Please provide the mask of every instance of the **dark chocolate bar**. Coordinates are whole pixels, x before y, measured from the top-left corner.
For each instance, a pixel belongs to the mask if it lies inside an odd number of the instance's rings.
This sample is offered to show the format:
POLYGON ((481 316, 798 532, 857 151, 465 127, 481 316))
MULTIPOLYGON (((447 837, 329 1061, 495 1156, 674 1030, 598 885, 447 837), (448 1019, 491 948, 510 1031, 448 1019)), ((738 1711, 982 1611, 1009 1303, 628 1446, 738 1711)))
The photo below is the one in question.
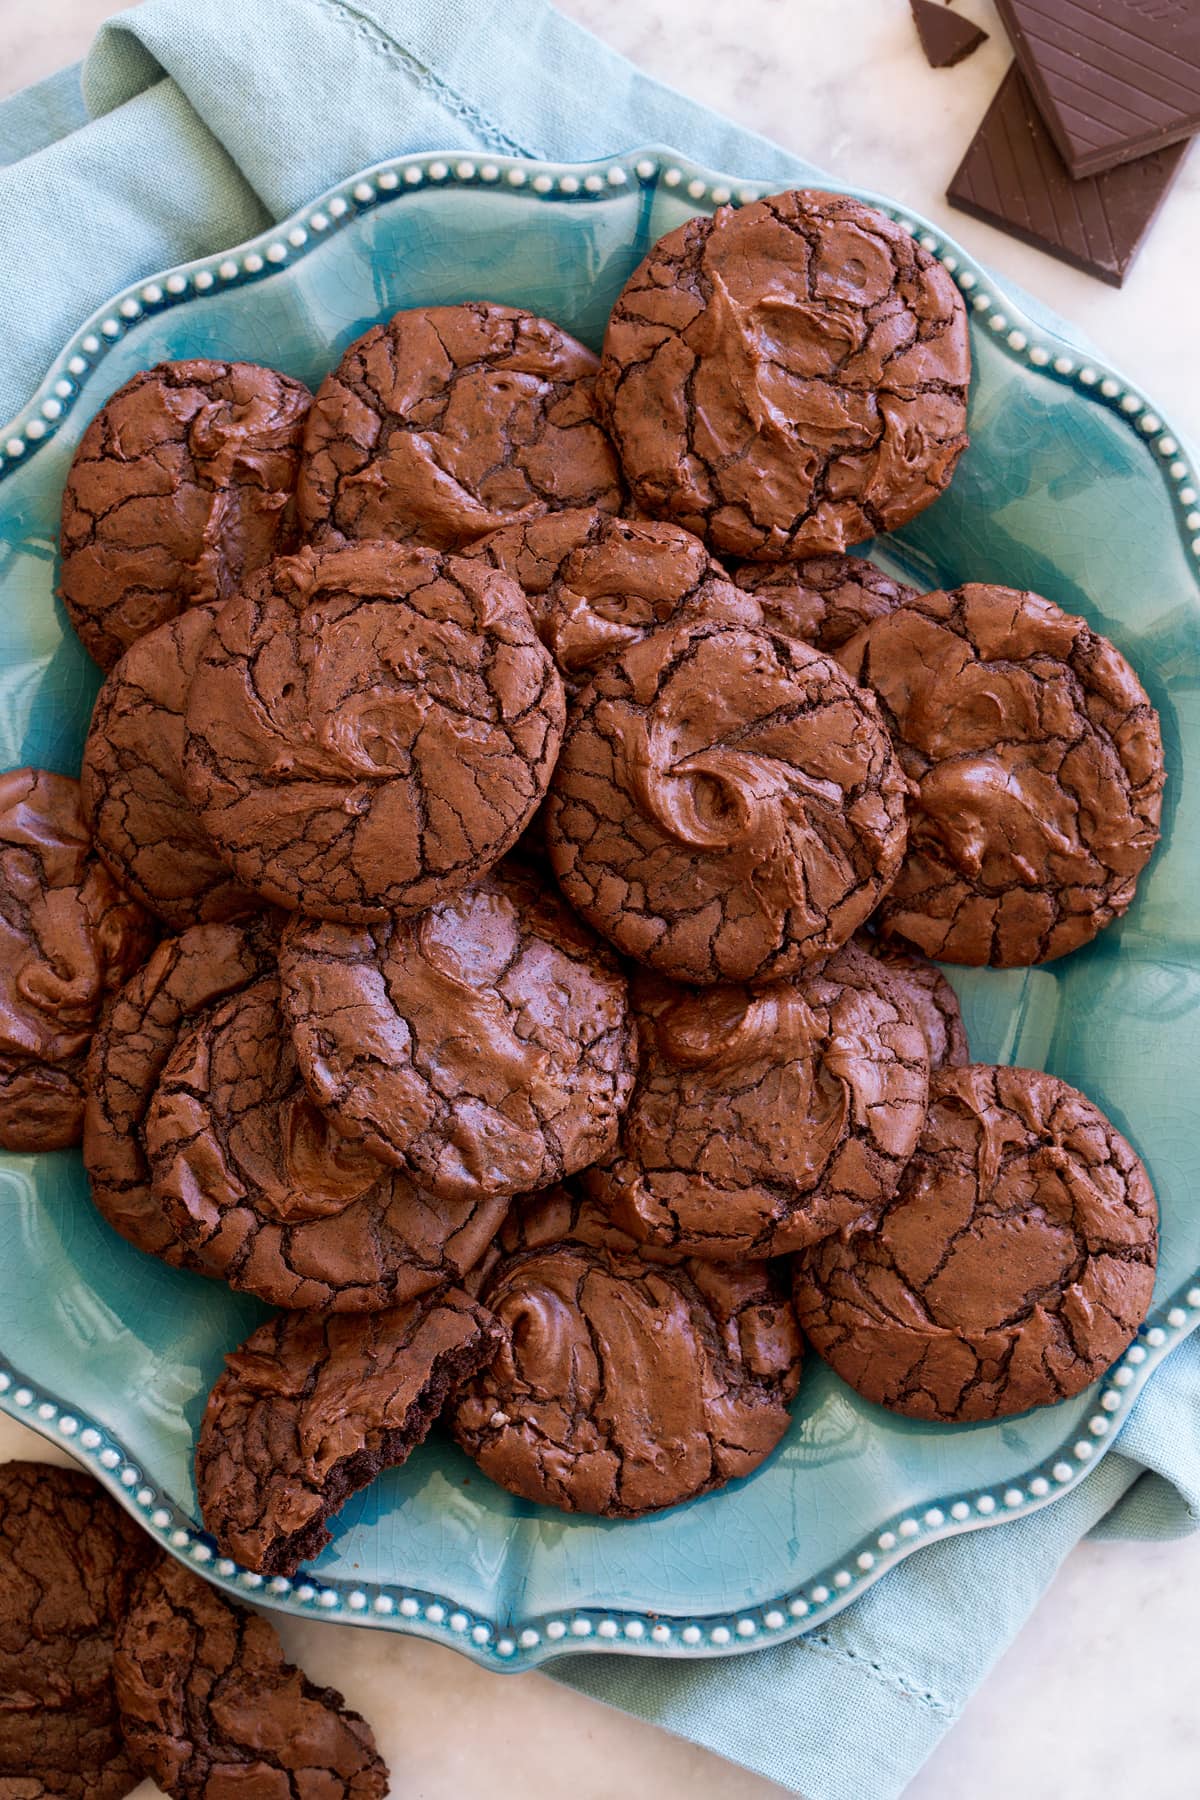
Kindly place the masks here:
POLYGON ((997 0, 999 12, 1013 43, 1018 63, 1070 173, 1077 178, 1109 169, 1190 136, 1200 130, 1200 0, 997 0))
POLYGON ((946 192, 952 205, 1119 288, 1182 164, 1188 145, 1183 141, 1097 176, 1073 179, 1047 130, 1029 88, 1015 63, 1009 70, 946 192))
POLYGON ((930 66, 937 69, 955 66, 972 53, 987 37, 987 33, 970 20, 955 12, 940 0, 910 0, 910 5, 923 51, 930 66))

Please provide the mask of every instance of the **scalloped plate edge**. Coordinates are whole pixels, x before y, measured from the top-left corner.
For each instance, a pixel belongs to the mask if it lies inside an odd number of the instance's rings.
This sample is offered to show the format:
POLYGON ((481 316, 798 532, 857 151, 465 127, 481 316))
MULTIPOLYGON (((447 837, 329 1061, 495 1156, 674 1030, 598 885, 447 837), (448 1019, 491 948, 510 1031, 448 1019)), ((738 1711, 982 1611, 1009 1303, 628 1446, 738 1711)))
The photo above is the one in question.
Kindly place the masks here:
MULTIPOLYGON (((443 1595, 385 1584, 262 1577, 217 1554, 212 1539, 132 1463, 119 1439, 0 1358, 0 1409, 90 1464, 99 1481, 170 1551, 231 1593, 292 1613, 392 1629, 445 1643, 493 1670, 524 1670, 567 1650, 707 1658, 766 1647, 825 1623, 917 1547, 1042 1509, 1082 1480, 1112 1442, 1146 1379, 1162 1359, 1200 1324, 1199 1272, 1151 1315, 1096 1389, 1096 1407, 1081 1436, 996 1493, 972 1490, 887 1520, 801 1590, 737 1612, 683 1616, 590 1607, 505 1621, 489 1619, 443 1595)), ((707 169, 666 148, 651 146, 590 163, 562 164, 434 151, 382 161, 349 178, 253 240, 129 285, 90 317, 57 356, 32 399, 0 433, 0 482, 32 459, 73 409, 107 351, 147 316, 229 288, 268 279, 364 212, 433 186, 469 185, 585 205, 637 185, 680 190, 699 210, 751 201, 774 190, 772 183, 745 181, 707 169)), ((1200 564, 1200 514, 1193 470, 1176 433, 1135 386, 1098 358, 1083 358, 1073 345, 1033 321, 1005 287, 932 224, 881 195, 830 181, 831 190, 853 193, 893 217, 954 276, 970 307, 1009 355, 1114 412, 1156 457, 1190 561, 1200 564)))

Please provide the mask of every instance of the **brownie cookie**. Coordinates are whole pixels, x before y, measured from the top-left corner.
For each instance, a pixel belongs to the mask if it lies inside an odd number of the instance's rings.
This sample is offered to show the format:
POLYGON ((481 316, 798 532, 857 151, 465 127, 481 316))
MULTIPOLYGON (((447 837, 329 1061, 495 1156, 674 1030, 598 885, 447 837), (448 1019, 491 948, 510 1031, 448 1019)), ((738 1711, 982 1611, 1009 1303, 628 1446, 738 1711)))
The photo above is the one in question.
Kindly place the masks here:
POLYGON ((62 775, 29 768, 0 773, 0 1147, 23 1152, 64 1148, 79 1141, 83 1115, 82 1065, 103 1004, 137 966, 153 944, 153 924, 136 902, 121 892, 96 854, 80 806, 79 783, 62 775))
POLYGON ((518 581, 526 595, 537 632, 553 656, 569 692, 578 689, 601 659, 685 614, 757 624, 762 620, 762 608, 742 596, 696 536, 670 523, 615 518, 593 509, 564 513, 504 528, 479 541, 467 554, 483 558, 518 581))
POLYGON ((935 963, 919 953, 881 939, 859 934, 855 942, 885 964, 893 976, 904 984, 916 1019, 925 1034, 929 1049, 931 1073, 946 1067, 964 1066, 971 1061, 966 1030, 955 991, 935 963))
POLYGON ((405 1167, 432 1195, 465 1200, 542 1188, 608 1153, 633 1084, 637 1048, 624 975, 615 958, 528 867, 510 859, 477 883, 412 920, 355 927, 296 918, 286 932, 280 964, 284 1006, 308 1091, 334 1122, 383 1161, 405 1167))
POLYGON ((144 1137, 145 1120, 161 1073, 183 1033, 203 1011, 274 970, 277 932, 274 920, 266 917, 248 924, 218 923, 197 926, 161 944, 117 996, 95 1036, 87 1064, 82 1150, 93 1202, 112 1228, 136 1247, 174 1264, 189 1260, 161 1204, 153 1197, 144 1137))
POLYGON ((41 1463, 12 1461, 0 1465, 0 1793, 21 1800, 27 1795, 77 1800, 122 1800, 142 1779, 122 1740, 112 1677, 114 1636, 134 1580, 153 1553, 150 1541, 85 1472, 41 1463))
POLYGON ((898 937, 947 962, 1012 967, 1048 961, 1080 946, 1127 909, 1158 838, 1165 765, 1158 717, 1132 668, 1109 641, 1038 594, 972 583, 958 590, 923 595, 869 626, 846 645, 839 657, 845 669, 876 692, 914 788, 907 857, 876 921, 883 935, 898 937))
POLYGON ((303 427, 312 397, 303 384, 268 368, 247 363, 192 360, 161 365, 133 376, 90 422, 72 464, 63 496, 60 593, 76 631, 95 661, 108 670, 135 639, 193 604, 224 600, 293 536, 292 505, 303 427))
POLYGON ((647 976, 633 984, 643 1057, 637 1087, 622 1124, 619 1153, 582 1176, 582 1186, 610 1215, 615 1225, 645 1243, 720 1262, 785 1254, 859 1223, 868 1223, 895 1191, 924 1122, 929 1078, 928 1045, 911 995, 877 960, 850 944, 811 973, 755 990, 733 984, 690 990, 647 976))
POLYGON ((689 221, 658 241, 625 285, 608 322, 597 392, 635 500, 649 515, 668 517, 705 537, 715 551, 754 561, 792 560, 843 549, 913 518, 943 492, 964 449, 970 354, 965 305, 950 274, 901 227, 878 211, 848 196, 795 190, 689 221))
POLYGON ((955 1422, 993 1418, 1071 1397, 1099 1377, 1131 1340, 1151 1304, 1157 1251, 1156 1202, 1147 1173, 1132 1148, 1090 1100, 1051 1075, 1024 1069, 974 1065, 940 1072, 932 1083, 928 1118, 916 1153, 876 1230, 829 1239, 796 1260, 795 1296, 800 1323, 818 1352, 864 1397, 912 1417, 955 1422))
POLYGON ((403 311, 354 342, 318 391, 307 425, 298 491, 301 521, 307 535, 326 525, 347 538, 415 542, 451 550, 514 520, 531 518, 562 508, 596 505, 615 514, 624 494, 615 452, 598 420, 594 392, 597 358, 553 323, 512 307, 474 302, 403 311))
POLYGON ((94 709, 80 776, 82 805, 100 855, 121 886, 178 932, 202 922, 231 919, 262 908, 258 895, 239 884, 210 841, 184 791, 182 764, 185 710, 190 683, 219 608, 212 604, 193 607, 145 634, 126 651, 101 688, 94 709))
POLYGON ((450 1415, 455 1438, 490 1478, 522 1498, 570 1511, 629 1518, 688 1501, 756 1468, 789 1428, 788 1404, 800 1384, 801 1339, 785 1296, 768 1265, 652 1267, 599 1248, 566 1243, 505 1258, 492 1272, 481 1297, 511 1335, 490 1369, 468 1382, 450 1415))
POLYGON ((144 1138, 153 1173, 153 1193, 186 1251, 203 1270, 282 1308, 359 1312, 382 1310, 457 1279, 481 1256, 503 1221, 508 1199, 477 1195, 467 1200, 435 1201, 398 1169, 384 1167, 362 1144, 343 1137, 318 1110, 304 1087, 289 1034, 279 1012, 279 981, 269 976, 201 1015, 180 1038, 163 1071, 146 1117, 144 1138))
POLYGON ((240 879, 273 902, 319 917, 359 922, 418 913, 486 872, 517 839, 545 793, 561 737, 565 709, 561 681, 534 630, 521 592, 512 580, 480 562, 376 542, 281 558, 222 609, 190 687, 184 767, 187 792, 205 827, 240 879))
POLYGON ((385 1468, 401 1465, 425 1438, 450 1394, 493 1360, 505 1337, 493 1316, 458 1290, 450 1289, 389 1310, 355 1318, 335 1314, 287 1313, 268 1321, 228 1358, 206 1406, 196 1453, 196 1480, 202 1519, 224 1553, 264 1575, 291 1575, 331 1540, 325 1521, 385 1468))
POLYGON ((163 1557, 142 1579, 117 1639, 115 1681, 125 1738, 141 1766, 175 1800, 385 1800, 389 1777, 368 1725, 333 1689, 317 1687, 285 1659, 278 1635, 266 1618, 243 1611, 180 1562, 163 1557))
POLYGON ((839 649, 862 627, 918 596, 916 590, 891 578, 864 558, 846 555, 826 555, 788 564, 745 563, 735 570, 736 585, 760 602, 763 627, 800 639, 829 654, 839 649))
POLYGON ((518 1199, 513 1205, 490 1252, 470 1275, 474 1293, 481 1290, 480 1268, 489 1273, 501 1257, 569 1241, 654 1263, 679 1263, 685 1260, 684 1253, 648 1244, 620 1228, 603 1205, 584 1191, 581 1184, 561 1184, 518 1199))
POLYGON ((670 977, 698 982, 772 979, 828 956, 864 921, 894 877, 905 849, 907 784, 871 696, 844 677, 833 661, 803 644, 741 625, 689 621, 650 634, 600 665, 573 709, 546 808, 547 845, 555 873, 573 907, 619 949, 670 977))

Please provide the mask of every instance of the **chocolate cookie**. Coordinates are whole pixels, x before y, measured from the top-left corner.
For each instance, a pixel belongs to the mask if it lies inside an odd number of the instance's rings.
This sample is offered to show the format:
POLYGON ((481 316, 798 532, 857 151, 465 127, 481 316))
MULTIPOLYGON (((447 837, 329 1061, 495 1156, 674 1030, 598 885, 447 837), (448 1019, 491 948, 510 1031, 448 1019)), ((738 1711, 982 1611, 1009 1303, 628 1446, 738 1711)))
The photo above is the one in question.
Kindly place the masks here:
POLYGON ((895 979, 902 982, 907 991, 914 1016, 924 1032, 929 1048, 931 1073, 946 1067, 964 1066, 971 1061, 967 1035, 957 996, 937 965, 916 951, 910 951, 895 943, 861 934, 854 941, 885 964, 895 979))
POLYGON ((150 1541, 85 1472, 41 1463, 12 1461, 0 1465, 0 1792, 17 1800, 27 1796, 61 1797, 65 1800, 122 1800, 142 1779, 122 1741, 112 1677, 113 1641, 132 1584, 152 1553, 150 1541))
POLYGON ((227 923, 200 925, 162 943, 116 997, 94 1038, 86 1070, 83 1152, 93 1203, 113 1228, 130 1243, 171 1263, 189 1262, 185 1251, 161 1204, 153 1197, 144 1137, 144 1123, 160 1076, 179 1039, 194 1019, 223 999, 274 970, 277 939, 275 920, 266 917, 243 926, 227 923))
POLYGON ((907 857, 877 916, 878 929, 947 962, 1012 967, 1048 961, 1080 946, 1127 909, 1158 838, 1165 765, 1158 717, 1132 668, 1109 641, 1037 594, 972 583, 958 590, 923 595, 869 626, 846 645, 838 660, 878 695, 906 770, 915 783, 907 857))
POLYGON ((180 1038, 163 1071, 146 1117, 144 1139, 153 1172, 153 1190, 180 1242, 203 1270, 280 1307, 366 1313, 397 1304, 459 1278, 481 1256, 505 1217, 508 1199, 477 1195, 468 1200, 435 1201, 399 1170, 384 1167, 363 1145, 341 1136, 314 1104, 303 1085, 289 1034, 279 1012, 279 981, 269 976, 198 1017, 180 1038))
POLYGON ((788 560, 837 551, 902 524, 930 505, 946 487, 964 447, 970 355, 965 305, 950 274, 893 220, 849 196, 795 190, 689 221, 657 242, 623 288, 608 323, 597 393, 635 500, 650 515, 668 517, 705 537, 715 551, 754 561, 788 560))
POLYGON ((262 1574, 290 1576, 331 1540, 325 1521, 385 1468, 399 1466, 425 1438, 450 1394, 493 1359, 505 1338, 495 1319, 460 1290, 452 1289, 361 1318, 288 1312, 268 1321, 228 1358, 206 1406, 196 1453, 196 1482, 202 1518, 223 1552, 262 1574))
POLYGON ((643 1242, 719 1262, 785 1254, 872 1218, 895 1191, 922 1128, 929 1081, 929 1050, 912 995, 877 960, 850 944, 812 973, 756 990, 731 985, 689 990, 648 976, 634 983, 633 995, 643 1052, 638 1084, 622 1124, 619 1153, 582 1176, 582 1185, 619 1227, 643 1242))
POLYGON ((359 922, 417 913, 485 873, 516 840, 542 799, 558 749, 565 715, 561 681, 535 632, 517 584, 480 562, 376 542, 280 558, 221 611, 190 688, 184 763, 187 792, 207 830, 240 879, 270 900, 317 917, 359 922))
POLYGON ((767 1265, 652 1267, 598 1248, 566 1243, 502 1260, 483 1287, 483 1300, 512 1335, 490 1368, 467 1384, 450 1415, 455 1438, 488 1476, 520 1497, 571 1512, 630 1517, 682 1503, 756 1468, 789 1428, 788 1404, 799 1387, 801 1340, 785 1296, 767 1265))
POLYGON ((464 1200, 532 1191, 585 1166, 611 1150, 633 1083, 637 1044, 627 1005, 627 983, 617 961, 530 868, 512 860, 417 919, 356 927, 296 919, 286 933, 280 965, 284 1004, 306 1086, 324 1112, 383 1161, 405 1167, 432 1195, 464 1200))
POLYGON ((137 1761, 174 1800, 382 1800, 387 1793, 389 1777, 369 1726, 333 1689, 317 1687, 285 1659, 279 1638, 267 1618, 247 1613, 179 1562, 164 1557, 142 1580, 117 1640, 115 1678, 123 1730, 137 1761))
POLYGON ((29 768, 0 773, 0 1148, 41 1152, 76 1144, 83 1126, 82 1065, 103 1004, 147 954, 153 941, 152 923, 135 901, 122 893, 96 855, 80 806, 79 783, 65 776, 29 768))
POLYGON ((1095 1380, 1132 1339, 1151 1302, 1157 1250, 1156 1200, 1145 1170, 1132 1148, 1090 1100, 1049 1074, 1023 1069, 976 1065, 941 1072, 932 1083, 927 1123, 899 1190, 874 1231, 828 1239, 796 1260, 795 1296, 800 1323, 817 1351, 863 1396, 908 1416, 953 1422, 995 1418, 1070 1397, 1095 1380))
POLYGON ((572 710, 546 809, 547 844, 555 872, 570 903, 620 950, 671 977, 697 982, 773 979, 831 954, 867 918, 892 880, 904 854, 906 782, 871 696, 846 679, 831 660, 801 643, 750 628, 717 622, 686 622, 648 635, 602 664, 572 710))
POLYGON ((259 896, 239 884, 210 841, 183 789, 184 717, 190 683, 219 608, 212 604, 194 607, 145 634, 126 651, 101 688, 94 709, 80 777, 82 803, 99 854, 122 887, 174 929, 233 918, 261 909, 259 896))
POLYGON ((291 500, 299 463, 301 435, 311 396, 301 382, 250 363, 192 360, 159 365, 136 375, 110 399, 87 427, 68 474, 63 500, 60 592, 72 622, 89 653, 107 670, 136 639, 192 604, 223 600, 238 589, 244 577, 287 546, 293 531, 291 500))
POLYGON ((862 627, 916 597, 918 591, 895 580, 864 558, 846 555, 826 555, 788 564, 745 563, 733 573, 737 586, 758 599, 764 627, 801 640, 829 654, 839 649, 862 627))
POLYGON ((597 358, 553 323, 512 307, 473 302, 403 311, 354 342, 319 389, 307 425, 298 493, 301 522, 307 534, 328 525, 347 538, 412 541, 452 550, 502 525, 564 508, 596 505, 615 514, 624 494, 616 455, 598 419, 593 395, 597 358))
POLYGON ((704 618, 727 618, 753 625, 761 622, 763 609, 740 596, 725 572, 695 535, 669 523, 615 518, 593 509, 564 513, 504 528, 473 545, 467 554, 484 559, 518 581, 526 595, 538 635, 551 651, 569 692, 576 691, 603 657, 687 613, 704 618))

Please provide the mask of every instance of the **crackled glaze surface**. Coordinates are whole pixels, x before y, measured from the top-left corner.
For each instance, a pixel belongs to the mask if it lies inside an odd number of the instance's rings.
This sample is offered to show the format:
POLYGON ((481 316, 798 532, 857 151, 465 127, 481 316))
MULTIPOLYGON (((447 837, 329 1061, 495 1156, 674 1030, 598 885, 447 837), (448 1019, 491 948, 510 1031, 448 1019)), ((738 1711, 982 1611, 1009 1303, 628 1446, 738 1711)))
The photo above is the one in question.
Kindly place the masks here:
MULTIPOLYGON (((1200 1130, 1200 934, 1191 900, 1200 882, 1200 816, 1182 767, 1200 757, 1196 480, 1170 428, 1137 390, 1070 343, 1041 331, 956 245, 909 221, 972 301, 972 448, 938 504, 874 553, 891 574, 927 591, 975 578, 1028 587, 1085 616, 1131 658, 1162 717, 1168 774, 1163 839, 1127 915, 1091 946, 1038 970, 953 972, 975 1057, 1047 1068, 1086 1090, 1146 1157, 1163 1209, 1163 1251, 1154 1307, 1144 1330, 1104 1381, 1055 1409, 958 1431, 887 1417, 856 1398, 814 1359, 805 1372, 789 1436, 754 1476, 704 1500, 637 1523, 554 1519, 482 1483, 442 1438, 346 1506, 332 1542, 312 1571, 268 1584, 217 1556, 197 1528, 189 1462, 203 1401, 223 1357, 264 1316, 257 1303, 138 1257, 87 1206, 76 1156, 4 1159, 0 1250, 10 1274, 0 1298, 0 1405, 78 1452, 164 1542, 233 1588, 301 1612, 381 1623, 455 1644, 492 1667, 525 1667, 569 1645, 688 1656, 756 1648, 821 1621, 921 1542, 1042 1506, 1084 1475, 1124 1417, 1146 1373, 1200 1318, 1200 1230, 1192 1203, 1200 1130)), ((256 356, 316 383, 367 323, 404 304, 454 301, 477 294, 546 311, 594 349, 619 286, 653 240, 694 212, 759 189, 649 150, 591 169, 422 156, 355 177, 258 242, 118 295, 61 354, 30 406, 0 436, 0 661, 4 665, 3 760, 75 771, 98 676, 53 604, 52 542, 65 470, 89 414, 136 370, 165 355, 256 356), (553 284, 529 262, 529 242, 555 247, 553 284)))

